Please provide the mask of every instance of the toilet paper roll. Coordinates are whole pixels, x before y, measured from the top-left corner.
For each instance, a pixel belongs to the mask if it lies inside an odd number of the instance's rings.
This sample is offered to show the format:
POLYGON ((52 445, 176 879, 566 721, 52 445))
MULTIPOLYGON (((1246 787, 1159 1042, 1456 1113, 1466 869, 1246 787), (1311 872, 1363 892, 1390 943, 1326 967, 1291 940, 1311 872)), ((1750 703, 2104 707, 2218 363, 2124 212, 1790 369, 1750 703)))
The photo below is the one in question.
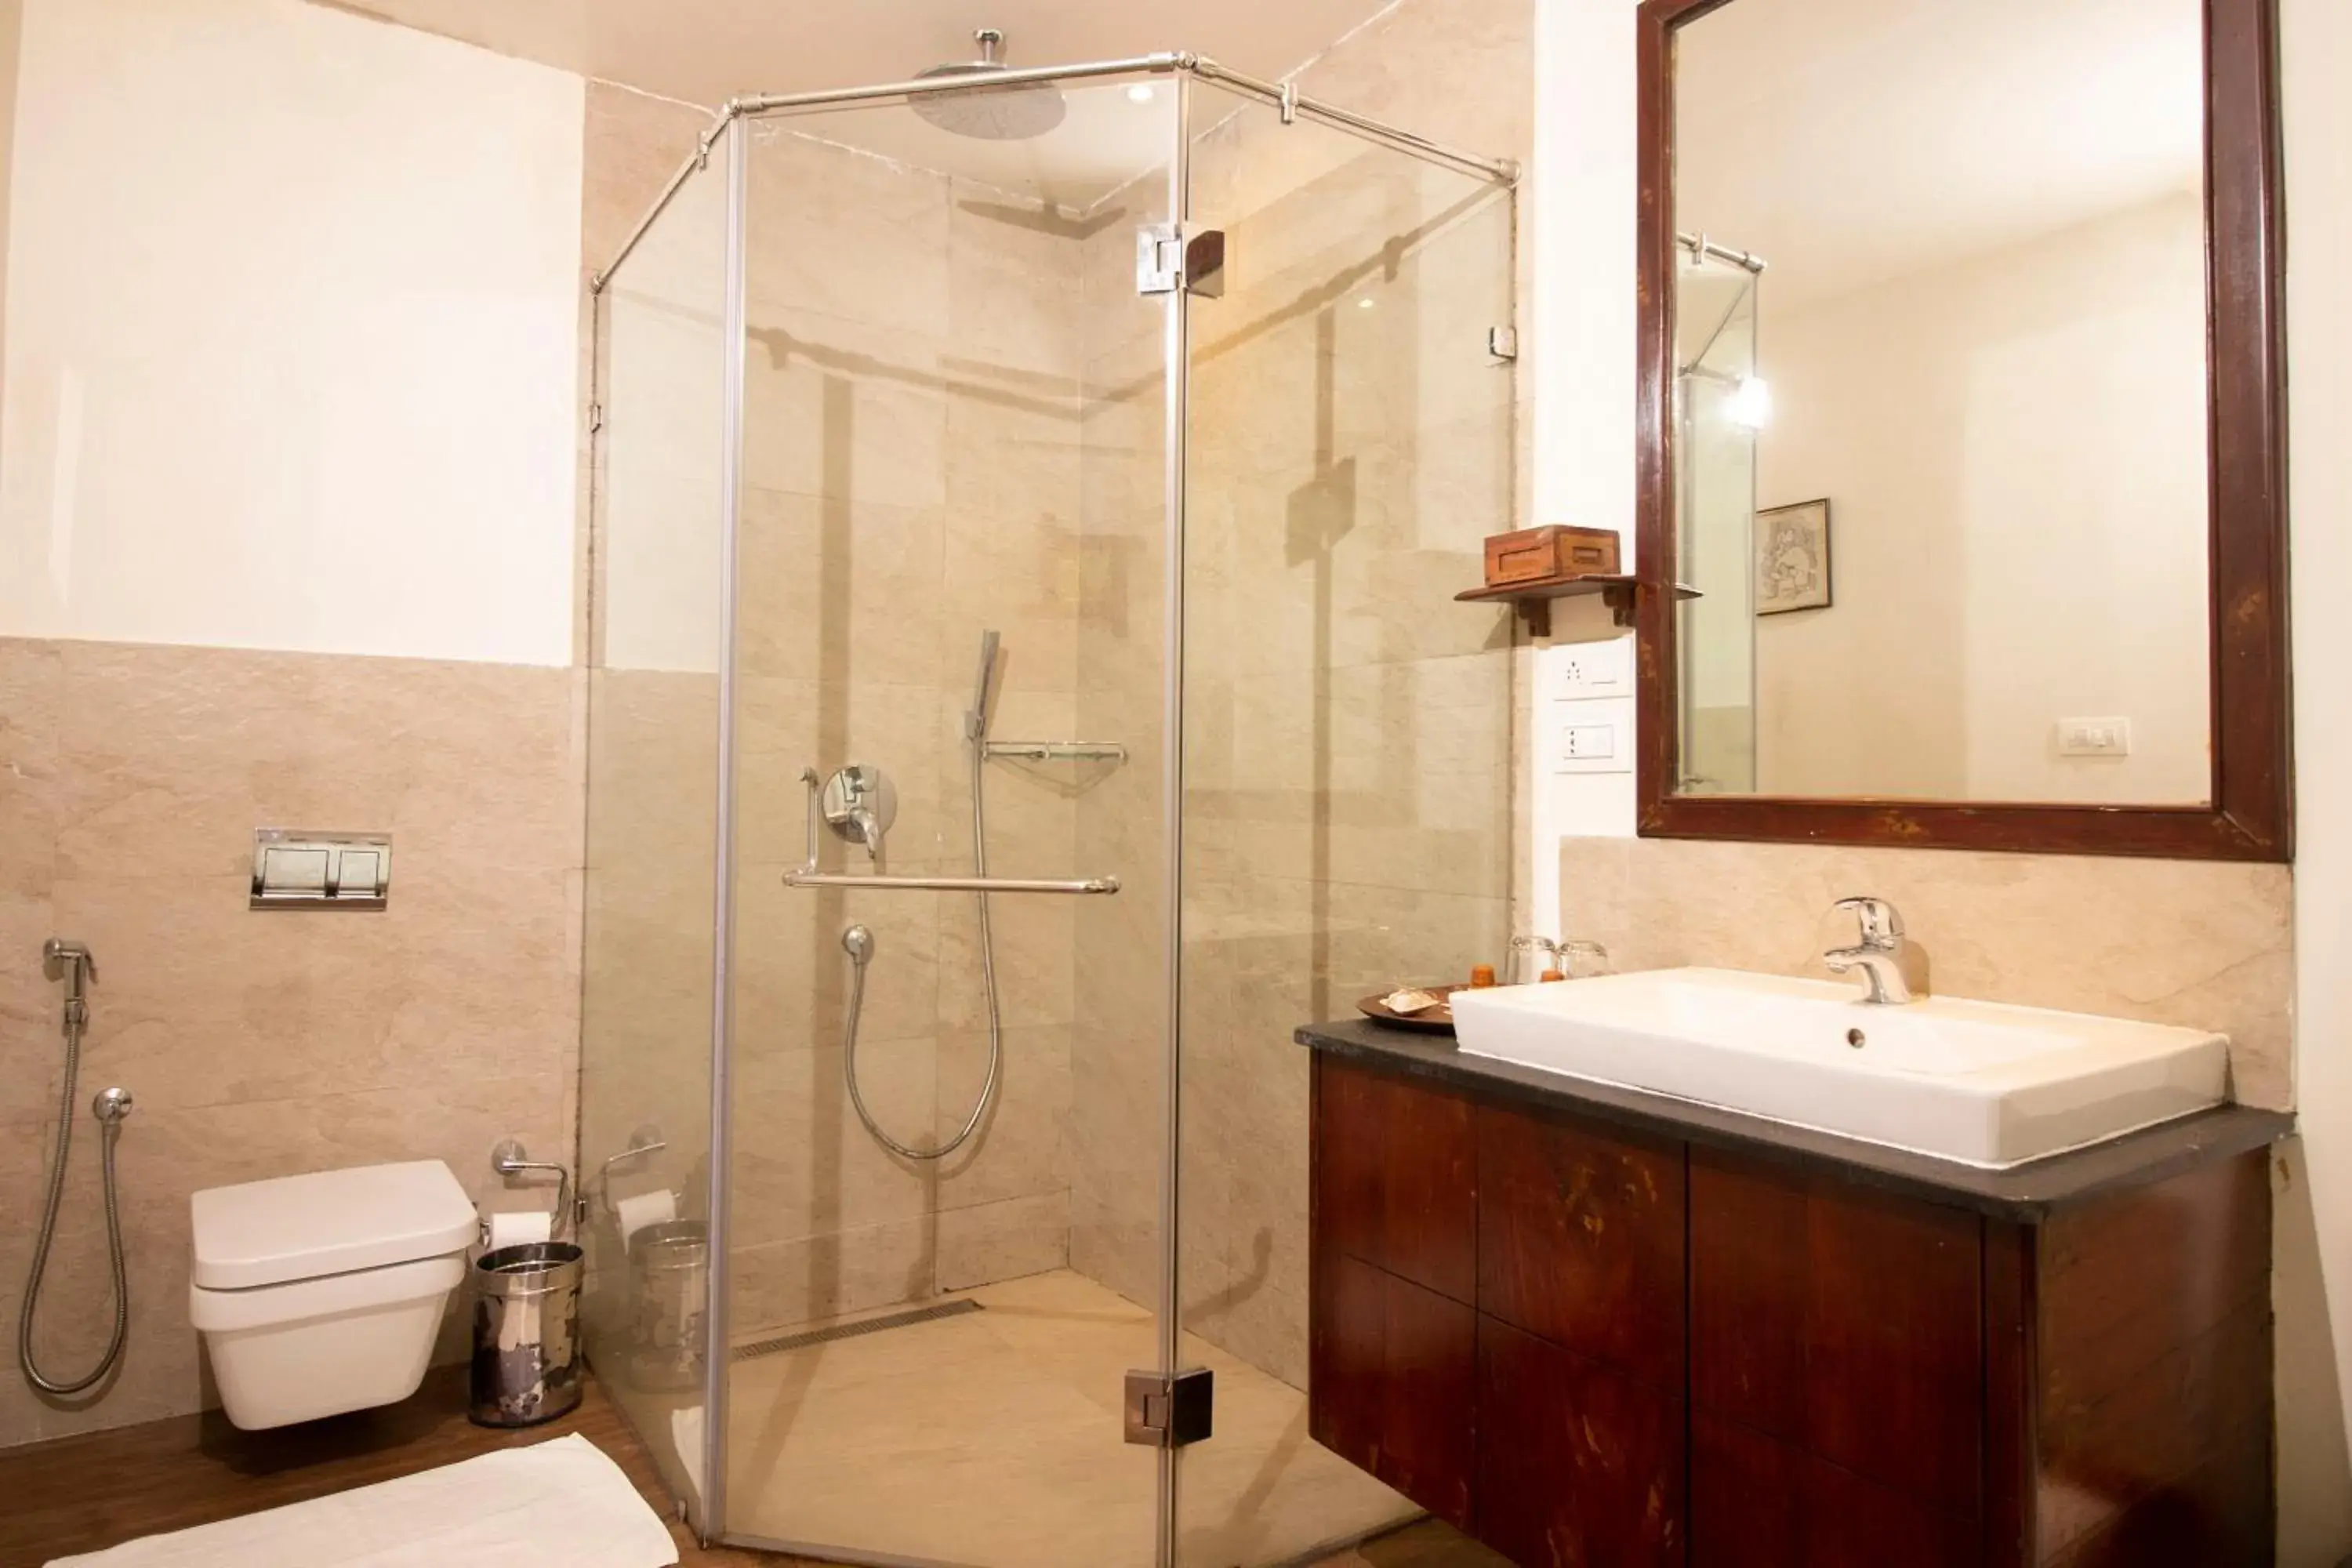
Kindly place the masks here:
POLYGON ((668 1190, 656 1190, 620 1199, 614 1205, 617 1223, 625 1246, 636 1231, 647 1226, 675 1219, 677 1215, 676 1195, 668 1190))
POLYGON ((494 1212, 488 1216, 488 1249, 495 1250, 508 1247, 551 1240, 552 1216, 551 1211, 538 1210, 494 1212))

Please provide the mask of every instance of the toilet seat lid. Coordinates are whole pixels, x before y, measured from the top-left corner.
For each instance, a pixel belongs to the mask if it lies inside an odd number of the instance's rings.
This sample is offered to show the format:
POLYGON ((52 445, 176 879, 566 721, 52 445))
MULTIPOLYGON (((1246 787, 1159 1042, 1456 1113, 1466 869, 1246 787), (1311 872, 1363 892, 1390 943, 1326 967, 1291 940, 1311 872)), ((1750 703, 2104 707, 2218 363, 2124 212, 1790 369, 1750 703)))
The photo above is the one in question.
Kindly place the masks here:
POLYGON ((247 1289, 376 1268, 459 1251, 475 1237, 478 1221, 472 1204, 448 1167, 440 1161, 418 1161, 319 1172, 198 1191, 191 1198, 194 1286, 215 1289, 247 1289))

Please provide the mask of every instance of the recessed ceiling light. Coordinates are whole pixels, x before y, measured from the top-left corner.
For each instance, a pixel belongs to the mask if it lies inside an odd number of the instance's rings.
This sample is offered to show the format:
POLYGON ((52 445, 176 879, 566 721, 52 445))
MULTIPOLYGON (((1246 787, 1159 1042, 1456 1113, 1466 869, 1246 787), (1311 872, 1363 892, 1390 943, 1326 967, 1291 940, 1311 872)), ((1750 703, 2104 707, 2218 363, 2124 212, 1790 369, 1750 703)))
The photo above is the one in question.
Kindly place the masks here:
POLYGON ((1151 101, 1155 95, 1155 89, 1151 83, 1139 82, 1130 85, 1125 89, 1127 98, 1132 102, 1139 104, 1151 101))
POLYGON ((1370 296, 1366 296, 1359 299, 1357 302, 1360 309, 1369 310, 1373 308, 1375 304, 1375 299, 1370 296))

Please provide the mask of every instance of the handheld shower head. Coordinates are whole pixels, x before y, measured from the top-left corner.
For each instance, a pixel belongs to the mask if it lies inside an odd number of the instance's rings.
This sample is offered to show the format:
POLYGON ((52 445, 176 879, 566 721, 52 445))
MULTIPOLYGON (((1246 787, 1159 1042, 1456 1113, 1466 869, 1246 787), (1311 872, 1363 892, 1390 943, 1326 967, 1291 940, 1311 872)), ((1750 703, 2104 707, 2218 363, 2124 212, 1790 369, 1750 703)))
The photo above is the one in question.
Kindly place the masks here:
POLYGON ((1001 646, 1001 634, 994 630, 986 630, 982 634, 980 657, 972 701, 965 717, 966 738, 976 742, 986 739, 991 716, 992 679, 1001 646))

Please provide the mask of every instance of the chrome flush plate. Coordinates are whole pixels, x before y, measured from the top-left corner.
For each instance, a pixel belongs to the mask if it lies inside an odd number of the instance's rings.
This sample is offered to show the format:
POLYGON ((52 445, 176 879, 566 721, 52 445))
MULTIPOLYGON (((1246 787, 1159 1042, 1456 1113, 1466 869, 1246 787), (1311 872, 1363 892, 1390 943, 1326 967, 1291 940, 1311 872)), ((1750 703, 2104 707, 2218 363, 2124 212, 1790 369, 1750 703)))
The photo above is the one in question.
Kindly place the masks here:
POLYGON ((390 835, 264 828, 255 831, 249 908, 259 910, 327 909, 381 910, 387 908, 391 849, 390 835))

